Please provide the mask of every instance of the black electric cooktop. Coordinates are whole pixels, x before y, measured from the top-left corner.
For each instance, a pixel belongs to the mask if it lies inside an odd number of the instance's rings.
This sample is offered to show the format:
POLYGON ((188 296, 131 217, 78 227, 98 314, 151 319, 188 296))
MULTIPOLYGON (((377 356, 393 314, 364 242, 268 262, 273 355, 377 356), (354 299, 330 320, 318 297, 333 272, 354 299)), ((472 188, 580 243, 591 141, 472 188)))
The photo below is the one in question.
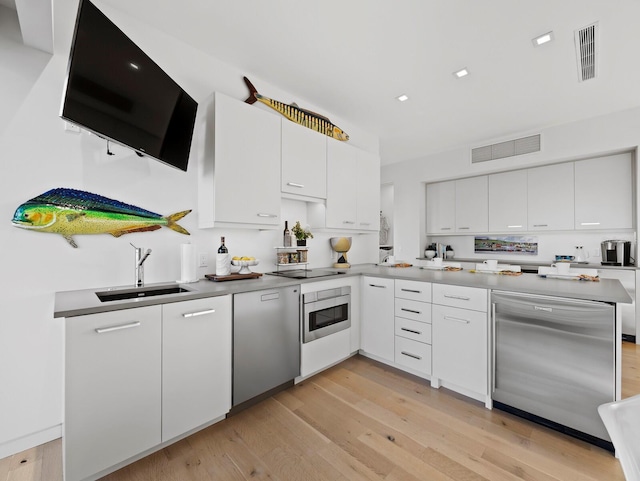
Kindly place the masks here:
POLYGON ((324 270, 320 269, 313 270, 313 269, 306 270, 304 269, 294 269, 296 270, 280 271, 268 272, 267 274, 291 278, 297 279, 301 279, 323 277, 345 274, 345 272, 324 270))

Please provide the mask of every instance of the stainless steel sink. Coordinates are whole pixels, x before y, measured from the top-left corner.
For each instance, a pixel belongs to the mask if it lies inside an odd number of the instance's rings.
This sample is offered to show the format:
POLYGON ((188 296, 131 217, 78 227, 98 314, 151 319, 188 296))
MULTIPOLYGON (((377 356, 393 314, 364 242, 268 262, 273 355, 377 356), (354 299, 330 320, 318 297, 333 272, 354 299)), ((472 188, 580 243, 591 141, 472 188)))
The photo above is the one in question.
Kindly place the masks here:
POLYGON ((180 286, 172 284, 173 285, 165 285, 148 287, 102 291, 96 292, 97 296, 101 302, 140 298, 163 295, 180 293, 184 292, 188 292, 191 290, 180 286))

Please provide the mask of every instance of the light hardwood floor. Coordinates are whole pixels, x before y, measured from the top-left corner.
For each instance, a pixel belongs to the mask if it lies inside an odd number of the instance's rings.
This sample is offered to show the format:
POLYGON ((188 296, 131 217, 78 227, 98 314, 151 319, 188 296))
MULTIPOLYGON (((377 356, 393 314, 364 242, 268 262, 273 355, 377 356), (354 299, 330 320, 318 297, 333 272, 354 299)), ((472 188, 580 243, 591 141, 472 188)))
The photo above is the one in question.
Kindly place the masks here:
MULTIPOLYGON (((480 403, 464 398, 444 389, 431 389, 425 381, 362 357, 356 356, 251 408, 103 478, 107 481, 178 481, 267 479, 272 480, 381 480, 394 481, 437 480, 476 481, 480 480, 577 481, 623 481, 624 477, 616 459, 608 452, 497 410, 489 411, 480 403)), ((0 460, 0 481, 62 481, 61 442, 57 440, 0 460)), ((633 344, 623 343, 623 398, 640 392, 640 349, 633 344)))

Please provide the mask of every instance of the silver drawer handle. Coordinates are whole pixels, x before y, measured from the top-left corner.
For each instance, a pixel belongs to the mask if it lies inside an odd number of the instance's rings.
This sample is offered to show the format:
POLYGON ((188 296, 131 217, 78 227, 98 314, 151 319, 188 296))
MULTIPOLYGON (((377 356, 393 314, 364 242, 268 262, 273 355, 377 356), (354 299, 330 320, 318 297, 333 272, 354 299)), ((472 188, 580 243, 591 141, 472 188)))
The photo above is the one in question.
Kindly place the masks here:
POLYGON ((549 312, 553 312, 553 309, 549 307, 545 307, 539 306, 535 305, 537 306, 534 306, 534 310, 544 311, 549 312))
POLYGON ((346 220, 342 222, 345 224, 353 224, 357 223, 354 221, 350 221, 346 220))
POLYGON ((100 334, 114 331, 126 329, 137 327, 138 327, 142 324, 138 321, 137 321, 129 323, 115 326, 114 326, 102 328, 96 328, 95 331, 96 333, 100 334))
POLYGON ((549 225, 547 224, 534 224, 533 227, 546 227, 549 225))
POLYGON ((581 222, 580 226, 581 225, 583 226, 600 225, 600 222, 581 222))
POLYGON ((364 225, 371 225, 371 223, 369 222, 362 222, 359 224, 364 225))
POLYGON ((260 217, 270 218, 274 218, 278 217, 278 216, 274 214, 264 213, 258 213, 257 216, 260 217))
POLYGON ((412 358, 417 360, 421 360, 422 358, 422 357, 403 351, 401 351, 401 354, 412 358))
POLYGON ((469 301, 470 299, 469 297, 450 295, 446 295, 445 293, 444 297, 447 298, 449 298, 459 300, 469 301))
POLYGON ((421 311, 418 311, 405 308, 401 308, 402 311, 404 311, 416 314, 421 314, 421 311))
POLYGON ((380 285, 369 284, 370 287, 381 288, 386 288, 386 286, 380 285))
POLYGON ((217 312, 214 310, 216 309, 208 309, 206 310, 182 314, 182 317, 187 318, 189 318, 208 314, 217 312))
POLYGON ((406 292, 414 293, 419 294, 423 291, 408 289, 402 288, 401 291, 406 292))
POLYGON ((469 227, 460 227, 457 229, 462 230, 468 230, 471 228, 469 227))
POLYGON ((419 331, 414 330, 402 327, 401 330, 404 331, 412 333, 412 334, 421 335, 421 332, 419 331))
POLYGON ((449 227, 445 227, 441 228, 441 230, 450 230, 453 228, 449 227))
POLYGON ((524 226, 520 225, 507 225, 507 228, 521 228, 524 226))
POLYGON ((297 183, 293 182, 288 182, 287 185, 294 187, 300 188, 304 188, 305 186, 302 184, 297 183))
POLYGON ((447 320, 458 322, 466 324, 469 324, 470 322, 469 320, 457 318, 449 316, 444 316, 444 319, 447 320))

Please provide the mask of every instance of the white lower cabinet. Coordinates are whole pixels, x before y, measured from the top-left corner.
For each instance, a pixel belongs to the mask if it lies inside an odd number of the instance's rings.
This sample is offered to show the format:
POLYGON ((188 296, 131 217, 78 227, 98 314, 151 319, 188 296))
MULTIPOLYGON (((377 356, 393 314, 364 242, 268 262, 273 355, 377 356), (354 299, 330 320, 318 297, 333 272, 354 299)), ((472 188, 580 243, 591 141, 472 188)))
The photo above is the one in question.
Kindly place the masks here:
POLYGON ((215 420, 228 412, 231 401, 231 319, 230 296, 152 306, 67 318, 65 324, 65 410, 63 440, 64 481, 96 479, 123 465, 130 459, 152 450, 165 442, 215 420))
POLYGON ((231 313, 231 296, 222 296, 163 305, 162 380, 162 441, 164 442, 209 422, 227 413, 231 407, 231 348, 232 344, 231 313))
POLYGON ((366 277, 362 277, 361 292, 361 348, 364 352, 382 360, 393 362, 395 357, 394 334, 394 279, 366 277))
POLYGON ((415 374, 428 377, 432 371, 432 323, 431 302, 432 292, 431 283, 406 280, 395 280, 395 363, 410 369, 415 374))
POLYGON ((68 318, 65 324, 66 349, 65 370, 65 409, 63 443, 65 481, 83 480, 161 443, 161 306, 146 307, 68 318))
POLYGON ((487 290, 467 287, 433 284, 432 328, 433 362, 431 379, 433 387, 439 387, 441 383, 446 387, 489 404, 488 373, 488 341, 487 290), (471 308, 460 308, 460 303, 471 308))
POLYGON ((301 345, 301 357, 300 376, 304 378, 329 367, 334 364, 347 358, 351 352, 350 348, 351 344, 351 333, 352 327, 338 332, 312 341, 301 345))

